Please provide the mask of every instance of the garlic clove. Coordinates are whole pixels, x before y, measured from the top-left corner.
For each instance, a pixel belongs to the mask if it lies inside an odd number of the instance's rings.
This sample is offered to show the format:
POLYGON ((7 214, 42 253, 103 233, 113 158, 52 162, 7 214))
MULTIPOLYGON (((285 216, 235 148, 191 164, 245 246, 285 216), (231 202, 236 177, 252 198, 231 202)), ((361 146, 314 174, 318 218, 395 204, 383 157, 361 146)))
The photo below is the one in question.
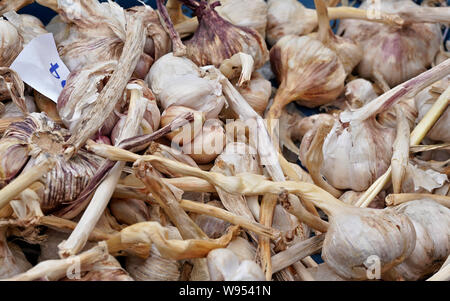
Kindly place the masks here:
POLYGON ((9 138, 5 137, 0 140, 0 162, 1 160, 0 169, 0 187, 3 187, 17 175, 26 163, 28 160, 28 149, 21 140, 14 138, 9 138))
POLYGON ((201 164, 206 164, 212 161, 221 153, 225 146, 226 141, 225 132, 223 124, 220 120, 216 119, 207 119, 204 124, 201 132, 197 135, 195 137, 192 142, 188 143, 184 143, 182 148, 183 152, 193 158, 196 163, 201 164))
POLYGON ((188 112, 194 113, 194 121, 166 135, 171 140, 173 144, 178 145, 183 145, 192 141, 202 130, 203 125, 204 121, 204 114, 200 112, 194 110, 187 107, 179 106, 169 106, 161 115, 161 126, 163 127, 169 124, 175 119, 180 116, 188 112))
POLYGON ((249 104, 259 115, 263 116, 269 102, 270 97, 272 93, 272 87, 270 81, 266 80, 259 72, 254 72, 250 80, 246 86, 242 87, 237 87, 239 92, 245 99, 249 104))
POLYGON ((225 249, 215 249, 208 253, 207 259, 210 276, 212 281, 226 281, 230 279, 234 274, 239 267, 240 263, 239 259, 231 250, 225 249))
POLYGON ((249 260, 254 260, 256 257, 256 248, 247 240, 239 236, 237 237, 231 241, 227 247, 227 249, 231 250, 239 259, 240 261, 249 260))

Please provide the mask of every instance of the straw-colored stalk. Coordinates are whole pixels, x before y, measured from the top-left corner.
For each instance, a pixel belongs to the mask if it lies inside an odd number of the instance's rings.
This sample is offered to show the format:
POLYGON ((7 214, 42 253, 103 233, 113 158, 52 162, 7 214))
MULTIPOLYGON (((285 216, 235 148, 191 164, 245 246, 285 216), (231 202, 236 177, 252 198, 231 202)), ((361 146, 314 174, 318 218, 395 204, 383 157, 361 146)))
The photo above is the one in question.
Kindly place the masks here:
MULTIPOLYGON (((124 162, 117 162, 110 173, 98 187, 92 199, 84 213, 78 225, 67 240, 63 242, 58 246, 61 257, 66 257, 77 254, 85 245, 89 236, 105 209, 110 199, 119 180, 123 168, 125 164, 124 162)), ((118 143, 123 140, 134 136, 137 134, 147 106, 147 102, 143 95, 141 87, 134 85, 130 85, 131 90, 130 103, 126 122, 122 131, 119 136, 118 143)))
POLYGON ((416 200, 423 199, 431 199, 435 201, 448 208, 450 208, 450 197, 448 196, 439 195, 435 194, 417 193, 404 193, 400 194, 391 194, 386 197, 385 202, 387 206, 396 206, 403 203, 416 200))

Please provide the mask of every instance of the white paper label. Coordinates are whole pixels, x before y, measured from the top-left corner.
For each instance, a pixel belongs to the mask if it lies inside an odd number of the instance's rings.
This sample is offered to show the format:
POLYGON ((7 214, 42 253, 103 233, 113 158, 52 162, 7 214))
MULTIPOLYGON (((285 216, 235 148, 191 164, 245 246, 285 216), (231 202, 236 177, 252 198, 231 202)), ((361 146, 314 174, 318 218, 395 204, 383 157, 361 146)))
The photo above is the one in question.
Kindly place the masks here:
POLYGON ((52 33, 48 33, 37 37, 30 41, 26 47, 22 51, 10 67, 17 72, 23 81, 42 94, 56 102, 66 82, 66 80, 70 72, 59 56, 52 33))

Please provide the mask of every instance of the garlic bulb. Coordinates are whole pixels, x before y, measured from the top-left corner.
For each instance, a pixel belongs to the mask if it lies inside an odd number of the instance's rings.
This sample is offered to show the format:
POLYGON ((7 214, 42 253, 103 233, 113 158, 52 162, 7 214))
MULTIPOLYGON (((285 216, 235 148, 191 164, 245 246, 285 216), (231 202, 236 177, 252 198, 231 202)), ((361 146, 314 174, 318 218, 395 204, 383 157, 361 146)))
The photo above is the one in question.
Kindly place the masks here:
POLYGON ((256 69, 261 68, 268 59, 268 51, 263 37, 256 31, 250 28, 234 25, 221 17, 215 9, 220 2, 209 3, 205 0, 181 0, 184 4, 193 10, 199 21, 199 25, 192 38, 184 42, 186 46, 187 53, 187 57, 199 66, 212 65, 219 67, 223 61, 230 58, 237 53, 242 52, 252 56, 256 69))
POLYGON ((239 236, 237 237, 231 241, 227 247, 227 249, 231 250, 239 259, 240 261, 249 260, 254 260, 256 257, 256 248, 247 240, 239 236))
POLYGON ((190 143, 184 144, 182 149, 184 153, 189 155, 196 163, 201 164, 206 164, 212 161, 221 153, 225 146, 226 142, 225 129, 224 131, 223 123, 218 119, 210 119, 205 121, 202 130, 190 143))
POLYGON ((358 78, 347 83, 345 87, 345 98, 346 102, 350 108, 359 108, 374 99, 378 97, 378 95, 375 90, 372 83, 367 80, 362 78, 358 78))
POLYGON ((162 109, 166 109, 171 106, 184 106, 205 113, 207 119, 212 118, 217 118, 225 103, 225 99, 222 93, 222 88, 217 79, 210 79, 208 75, 187 58, 174 56, 172 52, 160 58, 160 59, 153 64, 146 78, 146 82, 155 95, 162 109))
POLYGON ((273 105, 270 109, 269 116, 273 118, 280 118, 283 107, 289 103, 295 100, 300 104, 309 107, 315 107, 333 101, 340 95, 344 88, 344 82, 346 75, 344 67, 335 52, 328 48, 321 42, 313 38, 306 36, 301 37, 289 35, 282 38, 277 43, 270 51, 270 58, 273 69, 280 83, 280 86, 275 97, 273 105))
POLYGON ((369 278, 367 273, 371 270, 372 260, 380 265, 378 267, 382 274, 403 261, 412 253, 416 242, 416 234, 413 224, 407 216, 396 212, 389 208, 381 210, 377 209, 349 207, 345 207, 345 209, 336 211, 329 217, 330 223, 328 231, 323 244, 322 257, 329 267, 340 276, 346 279, 365 279, 369 278))
MULTIPOLYGON (((23 117, 23 113, 21 109, 12 101, 5 104, 4 111, 3 113, 0 113, 0 118, 6 118, 23 117)), ((33 97, 29 96, 25 96, 25 104, 28 111, 28 112, 32 113, 37 111, 36 103, 35 102, 33 97)))
POLYGON ((11 23, 4 19, 0 17, 0 46, 1 44, 0 53, 0 67, 9 67, 11 64, 22 50, 23 46, 23 38, 19 34, 15 27, 11 23))
POLYGON ((20 35, 23 39, 24 45, 25 46, 33 39, 40 35, 48 33, 41 21, 37 18, 31 15, 24 14, 20 14, 20 15, 13 11, 11 11, 4 14, 4 15, 9 21, 17 30, 20 35))
POLYGON ((236 88, 239 92, 250 105, 259 115, 263 116, 269 102, 270 97, 272 93, 272 87, 270 81, 266 80, 259 72, 254 72, 250 80, 246 86, 236 88))
MULTIPOLYGON (((447 77, 425 89, 416 95, 416 97, 414 98, 416 106, 418 110, 418 115, 417 120, 421 120, 430 109, 433 104, 437 99, 440 96, 432 91, 435 89, 438 90, 442 89, 442 91, 446 89, 450 83, 450 76, 447 77)), ((433 140, 445 142, 450 142, 450 130, 449 132, 448 127, 450 120, 450 110, 448 107, 428 133, 427 137, 433 140)))
MULTIPOLYGON (((221 17, 233 24, 237 26, 250 28, 255 30, 264 38, 266 34, 267 14, 267 3, 263 0, 220 0, 220 6, 215 7, 215 9, 221 17)), ((210 4, 214 2, 214 0, 209 0, 210 4)))
POLYGON ((11 277, 24 272, 31 268, 32 266, 27 260, 24 255, 21 249, 17 246, 11 243, 8 243, 6 239, 6 228, 2 227, 0 230, 0 279, 10 278, 11 277))
POLYGON ((144 201, 135 199, 112 199, 109 204, 109 206, 111 213, 120 223, 130 225, 141 222, 150 221, 150 215, 149 210, 147 206, 144 201))
POLYGON ((210 276, 212 281, 264 281, 265 277, 263 272, 259 266, 254 261, 246 260, 241 261, 230 249, 215 249, 208 253, 207 259, 210 276))
POLYGON ((278 40, 287 35, 294 35, 301 36, 312 32, 317 26, 317 17, 314 11, 304 7, 302 3, 296 0, 269 0, 268 3, 267 28, 267 39, 270 45, 274 45, 278 40))
MULTIPOLYGON (((362 60, 357 69, 359 75, 365 78, 370 78, 387 83, 390 88, 397 85, 425 71, 432 63, 440 47, 441 35, 438 24, 422 23, 417 23, 406 25, 402 27, 393 27, 388 25, 360 20, 342 20, 339 25, 338 35, 342 33, 344 37, 351 39, 360 43, 364 50, 364 55, 362 60)), ((412 0, 389 0, 381 2, 380 7, 383 12, 395 13, 403 11, 417 6, 412 0)), ((369 8, 372 1, 364 1, 359 8, 369 8)))
POLYGON ((404 214, 412 221, 417 235, 416 243, 413 253, 404 261, 393 269, 392 275, 395 277, 399 276, 405 280, 410 281, 414 281, 422 278, 438 270, 442 264, 450 254, 450 236, 449 232, 450 226, 450 210, 436 202, 428 199, 421 199, 402 204, 393 208, 397 212, 404 214))
POLYGON ((3 184, 7 183, 15 177, 21 170, 25 171, 31 168, 46 156, 48 155, 55 159, 57 163, 54 168, 45 175, 39 183, 40 187, 37 191, 40 197, 42 211, 47 212, 58 208, 65 203, 75 200, 78 195, 89 181, 99 167, 103 159, 84 150, 80 150, 71 160, 65 160, 63 156, 64 149, 63 144, 70 135, 67 130, 61 128, 47 117, 45 113, 30 113, 24 121, 11 124, 0 141, 1 158, 0 183, 3 184))

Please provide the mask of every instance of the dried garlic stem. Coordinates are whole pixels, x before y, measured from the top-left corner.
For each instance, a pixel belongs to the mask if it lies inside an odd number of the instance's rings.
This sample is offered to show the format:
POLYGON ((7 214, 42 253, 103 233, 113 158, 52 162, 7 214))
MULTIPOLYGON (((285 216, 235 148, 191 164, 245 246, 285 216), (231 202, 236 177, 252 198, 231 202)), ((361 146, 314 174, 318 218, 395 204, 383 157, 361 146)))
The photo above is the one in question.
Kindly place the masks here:
POLYGON ((450 143, 442 143, 444 144, 428 145, 418 145, 412 146, 410 147, 410 151, 411 153, 415 153, 429 151, 438 150, 442 150, 446 149, 446 150, 450 149, 450 143))
POLYGON ((67 147, 65 154, 70 157, 90 138, 103 126, 104 122, 110 115, 113 111, 117 103, 122 97, 122 91, 124 91, 130 78, 136 67, 139 59, 143 52, 145 41, 145 34, 146 30, 144 24, 144 17, 143 13, 135 13, 129 17, 127 24, 126 39, 123 50, 116 68, 104 88, 103 88, 94 104, 86 115, 86 119, 79 123, 74 130, 72 135, 67 142, 67 147))
POLYGON ((88 149, 98 155, 112 160, 133 162, 139 160, 151 162, 156 168, 160 167, 170 171, 188 176, 194 176, 206 180, 213 185, 219 187, 227 192, 245 195, 264 195, 268 193, 279 195, 286 192, 294 194, 301 198, 311 202, 316 206, 329 213, 344 207, 353 207, 342 202, 321 188, 311 183, 290 181, 276 182, 267 180, 264 176, 252 174, 241 174, 234 176, 226 176, 219 173, 209 172, 178 162, 157 156, 149 155, 142 156, 116 147, 102 144, 92 143, 88 149))
MULTIPOLYGON (((450 86, 445 91, 438 99, 412 132, 410 136, 410 146, 418 145, 426 135, 436 122, 448 106, 450 99, 450 86)), ((386 172, 371 185, 367 191, 363 194, 355 205, 362 207, 367 207, 389 181, 390 181, 391 177, 392 167, 390 166, 386 172)), ((450 65, 450 59, 445 61, 450 65)), ((450 70, 447 72, 450 73, 450 70)))
MULTIPOLYGON (((43 216, 39 218, 38 224, 63 232, 72 232, 76 227, 78 223, 65 219, 54 216, 43 216)), ((90 235, 88 239, 92 241, 99 241, 106 240, 112 237, 112 234, 106 233, 100 229, 94 228, 90 235)))
POLYGON ((43 279, 51 281, 56 281, 64 277, 69 277, 73 276, 77 277, 76 273, 87 269, 96 263, 107 259, 108 255, 107 247, 105 243, 102 243, 97 246, 76 256, 73 256, 68 258, 56 260, 48 260, 40 263, 26 272, 5 280, 8 281, 26 281, 41 280, 43 279))
POLYGON ((406 24, 411 23, 445 23, 450 24, 450 7, 431 7, 417 6, 411 7, 407 6, 409 7, 403 11, 401 10, 397 12, 403 20, 404 20, 406 24))
MULTIPOLYGON (((110 199, 119 180, 123 168, 125 164, 124 162, 117 162, 111 172, 97 188, 94 195, 82 217, 79 223, 68 239, 59 245, 59 253, 61 257, 66 257, 77 254, 83 248, 87 241, 90 233, 91 233, 105 209, 110 199)), ((131 92, 129 109, 126 121, 123 129, 119 136, 119 142, 126 138, 132 137, 137 134, 147 106, 147 101, 143 96, 143 92, 140 86, 130 84, 131 92)))
POLYGON ((394 193, 400 193, 403 180, 406 172, 406 168, 408 164, 409 154, 409 146, 410 130, 408 121, 399 104, 395 106, 395 111, 397 119, 397 127, 396 136, 393 147, 393 154, 391 159, 392 175, 392 181, 394 193))
POLYGON ((290 266, 296 262, 320 250, 322 247, 323 242, 325 238, 325 234, 321 234, 321 235, 313 237, 303 241, 297 243, 291 246, 287 249, 272 256, 273 272, 275 273, 285 268, 290 266))
POLYGON ((14 0, 14 1, 2 1, 0 8, 0 16, 7 12, 12 11, 17 11, 23 7, 24 7, 34 2, 34 0, 14 0), (7 3, 5 4, 4 2, 5 2, 7 3))
POLYGON ((187 200, 181 200, 180 203, 181 207, 187 211, 203 214, 215 217, 229 222, 247 229, 267 238, 276 239, 280 237, 280 231, 270 227, 261 224, 244 217, 233 214, 226 210, 213 206, 187 200))
POLYGON ((405 193, 401 194, 391 194, 386 197, 385 201, 387 206, 396 206, 403 203, 410 201, 422 199, 432 199, 437 202, 446 207, 450 208, 450 197, 448 196, 439 195, 435 194, 415 193, 405 193))
POLYGON ((12 101, 19 107, 25 117, 29 114, 27 106, 26 106, 24 93, 25 85, 20 77, 17 72, 7 67, 0 67, 0 87, 5 86, 8 91, 12 101))
POLYGON ((251 55, 241 52, 235 54, 230 58, 223 61, 219 68, 219 69, 227 78, 231 80, 235 78, 240 74, 238 82, 238 86, 242 86, 250 80, 253 72, 254 61, 251 55))
POLYGON ((211 250, 226 247, 238 232, 238 227, 233 227, 224 235, 217 239, 188 239, 184 240, 168 239, 167 229, 156 222, 143 222, 129 226, 106 241, 110 254, 117 255, 124 251, 132 253, 143 258, 147 258, 150 254, 151 245, 154 244, 163 258, 179 260, 205 257, 211 250))
MULTIPOLYGON (((263 236, 259 236, 259 248, 261 261, 261 265, 267 281, 271 281, 273 272, 272 266, 271 255, 270 239, 263 236)), ((260 223, 266 226, 271 227, 273 220, 273 212, 274 212, 278 197, 277 195, 269 194, 265 194, 262 200, 260 210, 260 223)))
POLYGON ((55 164, 54 160, 48 157, 37 164, 27 171, 23 172, 6 186, 0 190, 0 209, 8 205, 10 201, 24 190, 34 182, 40 180, 42 176, 52 169, 55 164))
POLYGON ((159 14, 159 15, 162 20, 161 25, 162 23, 164 27, 170 38, 172 42, 174 56, 185 56, 186 54, 186 46, 183 44, 179 35, 175 29, 173 24, 168 13, 167 9, 164 4, 162 0, 158 0, 156 1, 159 14))

